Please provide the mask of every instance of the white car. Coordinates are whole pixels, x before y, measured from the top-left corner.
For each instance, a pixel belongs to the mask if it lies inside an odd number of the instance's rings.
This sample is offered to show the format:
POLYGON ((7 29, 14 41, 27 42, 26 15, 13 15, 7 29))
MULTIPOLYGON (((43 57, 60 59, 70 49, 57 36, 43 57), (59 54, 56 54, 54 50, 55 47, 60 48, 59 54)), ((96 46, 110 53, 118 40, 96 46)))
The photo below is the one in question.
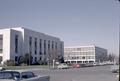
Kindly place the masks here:
POLYGON ((50 79, 50 77, 48 76, 38 76, 33 73, 34 72, 28 71, 0 71, 0 81, 49 81, 50 79))
POLYGON ((70 67, 66 64, 60 64, 56 67, 59 69, 68 69, 70 67))

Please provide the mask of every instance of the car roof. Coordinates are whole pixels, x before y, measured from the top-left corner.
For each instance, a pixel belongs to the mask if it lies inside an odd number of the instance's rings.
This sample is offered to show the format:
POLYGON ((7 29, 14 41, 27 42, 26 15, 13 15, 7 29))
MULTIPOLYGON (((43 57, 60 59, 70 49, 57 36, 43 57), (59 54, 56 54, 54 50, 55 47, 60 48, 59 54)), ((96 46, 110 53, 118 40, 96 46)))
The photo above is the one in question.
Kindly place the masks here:
POLYGON ((2 70, 4 71, 0 71, 1 72, 20 72, 18 73, 27 72, 33 72, 29 70, 2 70))

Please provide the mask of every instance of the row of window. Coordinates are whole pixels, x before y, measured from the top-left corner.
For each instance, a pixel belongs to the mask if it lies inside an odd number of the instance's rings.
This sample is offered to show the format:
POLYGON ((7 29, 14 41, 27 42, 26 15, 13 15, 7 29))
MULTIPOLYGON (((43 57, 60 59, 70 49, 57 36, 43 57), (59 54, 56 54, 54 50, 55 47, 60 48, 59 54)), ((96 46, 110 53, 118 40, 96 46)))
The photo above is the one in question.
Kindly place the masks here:
POLYGON ((65 52, 66 55, 94 55, 94 52, 65 52))
MULTIPOLYGON (((39 45, 39 53, 41 56, 42 52, 42 42, 44 45, 44 51, 43 51, 45 55, 46 53, 47 46, 49 51, 51 46, 52 49, 56 49, 57 51, 57 42, 52 41, 48 40, 49 41, 36 38, 30 37, 29 38, 29 51, 30 49, 29 53, 32 54, 32 47, 34 46, 35 50, 34 48, 34 54, 39 54, 37 53, 38 47, 37 45, 39 45), (39 44, 38 42, 39 40, 39 44), (48 44, 47 45, 47 43, 48 43, 48 44), (34 44, 34 45, 33 45, 33 44, 34 44)), ((18 44, 19 40, 18 42, 19 38, 18 35, 15 35, 15 53, 18 53, 18 45, 19 43, 18 44)), ((1 50, 1 49, 0 48, 0 50, 1 50)))
POLYGON ((79 48, 65 48, 65 51, 84 51, 95 50, 94 47, 83 47, 79 48))
POLYGON ((36 45, 39 45, 39 53, 41 56, 42 52, 42 44, 44 44, 44 54, 46 54, 46 52, 47 50, 46 50, 48 46, 48 52, 49 51, 51 46, 52 50, 55 49, 57 50, 57 42, 52 41, 48 40, 49 41, 45 40, 36 38, 29 37, 29 44, 30 54, 32 54, 32 42, 34 45, 34 49, 35 47, 34 54, 37 54, 38 46, 36 45), (34 42, 32 41, 35 40, 34 42), (39 43, 38 44, 38 42, 39 42, 39 43))
POLYGON ((95 61, 67 61, 67 63, 93 63, 95 61))
POLYGON ((94 59, 96 57, 92 56, 72 56, 70 57, 65 57, 66 61, 68 59, 94 59))

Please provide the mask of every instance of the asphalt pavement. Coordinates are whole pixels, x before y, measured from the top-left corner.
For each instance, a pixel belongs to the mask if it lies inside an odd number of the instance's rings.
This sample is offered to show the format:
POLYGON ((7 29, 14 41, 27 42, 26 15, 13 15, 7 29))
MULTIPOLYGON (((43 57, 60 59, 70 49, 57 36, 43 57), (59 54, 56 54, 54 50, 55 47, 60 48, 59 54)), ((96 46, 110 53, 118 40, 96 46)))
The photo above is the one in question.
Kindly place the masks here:
POLYGON ((117 74, 111 72, 110 69, 110 65, 108 66, 99 66, 93 67, 79 68, 65 69, 61 69, 47 70, 40 70, 34 71, 36 74, 41 75, 49 75, 50 77, 50 81, 118 81, 118 78, 116 76, 117 74))

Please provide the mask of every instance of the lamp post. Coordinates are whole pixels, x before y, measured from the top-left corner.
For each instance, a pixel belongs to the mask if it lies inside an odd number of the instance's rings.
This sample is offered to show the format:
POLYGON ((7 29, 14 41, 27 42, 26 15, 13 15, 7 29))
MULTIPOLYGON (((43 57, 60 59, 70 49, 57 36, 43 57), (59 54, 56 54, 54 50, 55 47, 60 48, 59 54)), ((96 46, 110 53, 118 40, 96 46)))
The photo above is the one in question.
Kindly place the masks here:
POLYGON ((53 70, 55 66, 55 60, 53 58, 53 70))

